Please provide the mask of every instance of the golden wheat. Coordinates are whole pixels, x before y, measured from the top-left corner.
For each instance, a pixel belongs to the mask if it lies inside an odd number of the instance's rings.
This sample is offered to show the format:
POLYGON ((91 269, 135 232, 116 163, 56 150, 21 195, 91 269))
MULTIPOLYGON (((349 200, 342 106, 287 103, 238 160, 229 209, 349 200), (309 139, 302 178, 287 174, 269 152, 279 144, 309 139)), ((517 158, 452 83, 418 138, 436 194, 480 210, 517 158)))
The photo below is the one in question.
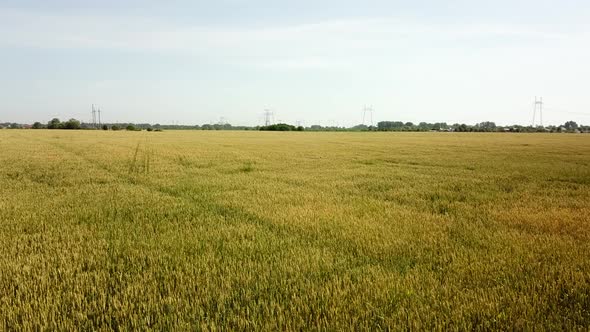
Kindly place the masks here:
POLYGON ((441 330, 494 329, 587 330, 590 320, 590 135, 530 134, 366 133, 171 132, 34 131, 2 130, 0 140, 0 327, 9 330, 129 330, 133 329, 260 330, 321 330, 410 329, 441 330))

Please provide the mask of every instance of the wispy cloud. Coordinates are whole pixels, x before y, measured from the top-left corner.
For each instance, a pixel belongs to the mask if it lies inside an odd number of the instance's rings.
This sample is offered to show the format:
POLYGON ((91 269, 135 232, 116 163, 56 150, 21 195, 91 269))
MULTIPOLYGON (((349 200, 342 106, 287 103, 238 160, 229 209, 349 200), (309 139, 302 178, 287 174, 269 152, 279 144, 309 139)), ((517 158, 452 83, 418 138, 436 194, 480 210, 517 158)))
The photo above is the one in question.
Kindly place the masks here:
POLYGON ((287 26, 274 26, 266 28, 238 27, 188 26, 151 18, 110 16, 79 16, 38 13, 26 11, 0 9, 0 46, 45 48, 88 49, 102 49, 147 52, 169 52, 217 58, 227 57, 249 63, 274 68, 298 69, 303 68, 327 68, 350 65, 355 57, 380 53, 393 54, 410 46, 427 48, 485 41, 493 45, 501 45, 511 41, 526 43, 548 40, 562 40, 572 37, 568 34, 537 30, 526 26, 486 25, 437 25, 424 22, 386 18, 336 20, 287 26))

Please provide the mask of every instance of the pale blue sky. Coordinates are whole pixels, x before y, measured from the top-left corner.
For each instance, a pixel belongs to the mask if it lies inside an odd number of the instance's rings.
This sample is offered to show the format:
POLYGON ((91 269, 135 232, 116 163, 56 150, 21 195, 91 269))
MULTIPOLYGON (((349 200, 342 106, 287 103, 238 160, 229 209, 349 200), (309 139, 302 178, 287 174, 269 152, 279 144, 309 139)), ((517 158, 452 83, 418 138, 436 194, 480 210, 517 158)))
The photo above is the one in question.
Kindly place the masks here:
POLYGON ((473 123, 488 120, 503 124, 530 124, 534 95, 543 96, 546 103, 545 122, 558 124, 570 119, 590 124, 590 101, 587 97, 590 72, 590 2, 581 0, 543 1, 516 0, 384 1, 261 1, 227 0, 209 1, 66 1, 0 0, 0 120, 21 122, 46 121, 53 117, 90 120, 90 104, 101 105, 104 121, 199 124, 219 121, 221 116, 233 124, 257 125, 261 123, 264 109, 273 109, 277 120, 294 123, 350 126, 361 122, 364 104, 374 105, 375 121, 388 120, 473 123))

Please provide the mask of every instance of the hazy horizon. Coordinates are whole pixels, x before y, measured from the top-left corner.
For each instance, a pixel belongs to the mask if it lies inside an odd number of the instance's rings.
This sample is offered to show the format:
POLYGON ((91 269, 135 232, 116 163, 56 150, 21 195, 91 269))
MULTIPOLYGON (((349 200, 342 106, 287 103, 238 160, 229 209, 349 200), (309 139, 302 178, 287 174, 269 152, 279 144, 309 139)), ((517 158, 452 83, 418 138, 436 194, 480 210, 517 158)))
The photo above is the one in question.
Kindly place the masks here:
POLYGON ((218 123, 221 118, 234 125, 257 125, 262 123, 264 109, 273 109, 277 121, 292 123, 351 126, 361 123, 364 104, 374 106, 374 121, 473 123, 492 120, 500 125, 531 124, 534 96, 543 96, 545 103, 544 124, 561 124, 569 120, 590 124, 590 100, 586 98, 590 51, 590 3, 582 1, 444 1, 324 1, 320 3, 307 0, 292 2, 227 0, 211 2, 179 1, 86 1, 60 0, 56 1, 6 0, 0 5, 0 122, 43 122, 55 117, 91 121, 91 103, 101 107, 103 122, 186 124, 218 123))

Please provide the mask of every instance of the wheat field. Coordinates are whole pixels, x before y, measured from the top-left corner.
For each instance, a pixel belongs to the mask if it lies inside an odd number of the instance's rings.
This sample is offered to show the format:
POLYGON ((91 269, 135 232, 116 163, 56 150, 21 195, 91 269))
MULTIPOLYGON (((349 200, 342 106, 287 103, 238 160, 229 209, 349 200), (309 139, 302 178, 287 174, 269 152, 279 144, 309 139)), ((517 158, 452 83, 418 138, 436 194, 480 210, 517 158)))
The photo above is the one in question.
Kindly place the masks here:
POLYGON ((232 132, 191 131, 137 132, 22 130, 0 130, 0 330, 473 330, 588 330, 590 326, 590 135, 532 134, 232 132))

